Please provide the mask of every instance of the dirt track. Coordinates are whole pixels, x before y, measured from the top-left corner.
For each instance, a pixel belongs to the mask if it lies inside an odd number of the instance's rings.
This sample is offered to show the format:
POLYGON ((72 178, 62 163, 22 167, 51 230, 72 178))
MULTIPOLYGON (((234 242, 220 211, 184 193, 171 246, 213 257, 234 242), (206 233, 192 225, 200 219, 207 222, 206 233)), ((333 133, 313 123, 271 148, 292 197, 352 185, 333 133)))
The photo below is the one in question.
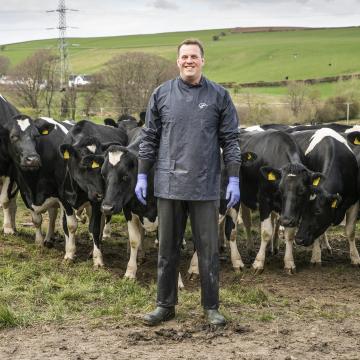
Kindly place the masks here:
MULTIPOLYGON (((243 314, 239 323, 231 321, 224 329, 211 329, 206 326, 199 307, 190 314, 155 328, 149 328, 141 325, 141 314, 132 314, 132 325, 125 325, 104 319, 101 324, 94 325, 88 321, 55 325, 50 324, 22 329, 20 328, 0 331, 0 359, 153 359, 240 359, 360 359, 360 303, 360 278, 359 269, 355 269, 348 265, 347 255, 338 241, 332 241, 335 255, 325 255, 323 268, 313 268, 308 265, 310 254, 304 251, 297 253, 298 273, 292 276, 285 275, 281 269, 281 255, 271 258, 266 273, 255 278, 249 268, 241 277, 232 273, 229 263, 223 264, 222 283, 238 281, 245 286, 261 286, 271 297, 270 304, 263 310, 273 315, 269 318, 258 319, 259 310, 246 306, 238 308, 226 306, 226 299, 223 299, 223 306, 229 314, 243 314)), ((195 289, 198 284, 186 280, 186 287, 195 289)), ((143 279, 150 275, 144 272, 143 279)))

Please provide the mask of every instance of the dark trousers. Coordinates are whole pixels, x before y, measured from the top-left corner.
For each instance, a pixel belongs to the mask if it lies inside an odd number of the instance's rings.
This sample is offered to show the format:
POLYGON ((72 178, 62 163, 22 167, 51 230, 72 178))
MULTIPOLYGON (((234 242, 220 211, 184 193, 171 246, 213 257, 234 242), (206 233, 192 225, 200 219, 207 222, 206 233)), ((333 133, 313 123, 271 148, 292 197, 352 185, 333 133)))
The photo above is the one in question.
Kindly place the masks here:
POLYGON ((194 244, 198 256, 201 287, 201 304, 206 309, 218 309, 219 305, 219 262, 218 239, 218 201, 190 201, 174 200, 158 198, 158 214, 159 224, 158 231, 159 241, 157 299, 157 306, 170 307, 177 304, 177 291, 180 251, 188 214, 190 216, 191 226, 194 244))

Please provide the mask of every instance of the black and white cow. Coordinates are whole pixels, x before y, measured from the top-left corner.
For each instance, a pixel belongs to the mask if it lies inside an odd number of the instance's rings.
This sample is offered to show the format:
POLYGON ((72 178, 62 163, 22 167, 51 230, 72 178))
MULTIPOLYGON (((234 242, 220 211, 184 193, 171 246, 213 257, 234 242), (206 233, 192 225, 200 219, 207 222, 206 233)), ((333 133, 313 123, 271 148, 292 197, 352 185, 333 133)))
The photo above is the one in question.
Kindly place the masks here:
POLYGON ((311 170, 321 173, 321 176, 314 180, 312 193, 302 212, 302 217, 295 238, 296 244, 307 246, 314 244, 314 249, 311 263, 321 263, 321 252, 318 237, 324 233, 330 225, 339 225, 346 213, 345 232, 349 242, 351 263, 355 265, 360 265, 360 258, 355 243, 355 227, 359 206, 359 168, 354 154, 344 138, 332 129, 324 128, 314 131, 293 132, 292 136, 306 154, 306 163, 311 170))
POLYGON ((101 169, 104 159, 103 153, 104 149, 103 146, 108 146, 113 143, 126 145, 127 141, 127 136, 124 130, 102 125, 98 125, 86 120, 82 120, 72 127, 59 148, 65 163, 65 180, 63 197, 71 206, 74 209, 84 206, 84 203, 89 202, 91 207, 91 214, 89 224, 89 229, 93 242, 93 259, 95 267, 100 267, 104 265, 101 250, 101 242, 104 223, 104 219, 102 219, 101 204, 105 193, 104 182, 101 173, 101 169))
POLYGON ((0 94, 0 175, 2 178, 2 185, 0 199, 0 203, 4 211, 4 222, 3 226, 5 234, 13 234, 15 230, 16 196, 17 190, 15 175, 17 168, 21 172, 28 172, 32 173, 40 168, 41 164, 41 160, 37 150, 37 139, 51 132, 53 125, 47 123, 41 120, 35 122, 28 116, 19 114, 18 110, 3 97, 0 94))
POLYGON ((304 165, 305 159, 303 152, 290 135, 284 132, 275 130, 242 132, 239 136, 241 149, 245 152, 250 151, 255 153, 258 158, 252 165, 242 168, 241 175, 241 203, 247 207, 253 210, 259 207, 261 226, 261 245, 253 265, 256 272, 263 272, 267 246, 274 233, 274 225, 272 219, 272 212, 280 214, 280 222, 285 228, 285 237, 286 247, 284 259, 285 270, 291 273, 295 271, 295 265, 293 255, 293 243, 296 226, 298 225, 303 207, 310 195, 312 181, 320 175, 310 170, 304 165))
POLYGON ((137 178, 138 156, 141 128, 133 130, 129 146, 111 145, 105 153, 105 160, 102 167, 102 174, 104 178, 106 190, 105 197, 102 203, 102 210, 105 215, 109 216, 123 211, 128 225, 130 249, 130 257, 124 277, 135 279, 137 270, 137 255, 143 239, 144 231, 155 231, 157 228, 157 204, 153 192, 153 169, 148 175, 148 191, 146 199, 148 204, 144 205, 138 201, 134 191, 137 178))

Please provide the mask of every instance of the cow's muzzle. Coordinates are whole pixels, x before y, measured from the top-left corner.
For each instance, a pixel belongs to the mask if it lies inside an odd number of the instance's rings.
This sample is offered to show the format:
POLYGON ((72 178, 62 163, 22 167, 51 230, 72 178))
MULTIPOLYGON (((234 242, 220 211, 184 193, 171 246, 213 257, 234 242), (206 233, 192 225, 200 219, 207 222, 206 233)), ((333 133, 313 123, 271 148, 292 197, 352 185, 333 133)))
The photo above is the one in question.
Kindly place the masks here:
POLYGON ((106 215, 112 215, 113 213, 114 207, 111 205, 103 204, 101 208, 101 209, 105 216, 106 215))
POLYGON ((41 166, 41 160, 39 156, 37 155, 30 155, 23 158, 20 164, 21 168, 25 170, 36 170, 40 168, 41 166))

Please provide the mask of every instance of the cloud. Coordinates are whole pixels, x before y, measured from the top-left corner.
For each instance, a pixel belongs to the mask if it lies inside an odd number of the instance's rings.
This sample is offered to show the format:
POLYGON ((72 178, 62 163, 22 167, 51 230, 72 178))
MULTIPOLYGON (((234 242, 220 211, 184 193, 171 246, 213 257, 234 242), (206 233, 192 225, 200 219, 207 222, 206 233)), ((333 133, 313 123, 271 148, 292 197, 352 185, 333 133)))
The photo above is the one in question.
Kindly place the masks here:
POLYGON ((156 0, 150 4, 152 5, 151 6, 155 7, 153 8, 168 10, 174 10, 178 9, 178 8, 177 4, 174 3, 167 0, 156 0))

